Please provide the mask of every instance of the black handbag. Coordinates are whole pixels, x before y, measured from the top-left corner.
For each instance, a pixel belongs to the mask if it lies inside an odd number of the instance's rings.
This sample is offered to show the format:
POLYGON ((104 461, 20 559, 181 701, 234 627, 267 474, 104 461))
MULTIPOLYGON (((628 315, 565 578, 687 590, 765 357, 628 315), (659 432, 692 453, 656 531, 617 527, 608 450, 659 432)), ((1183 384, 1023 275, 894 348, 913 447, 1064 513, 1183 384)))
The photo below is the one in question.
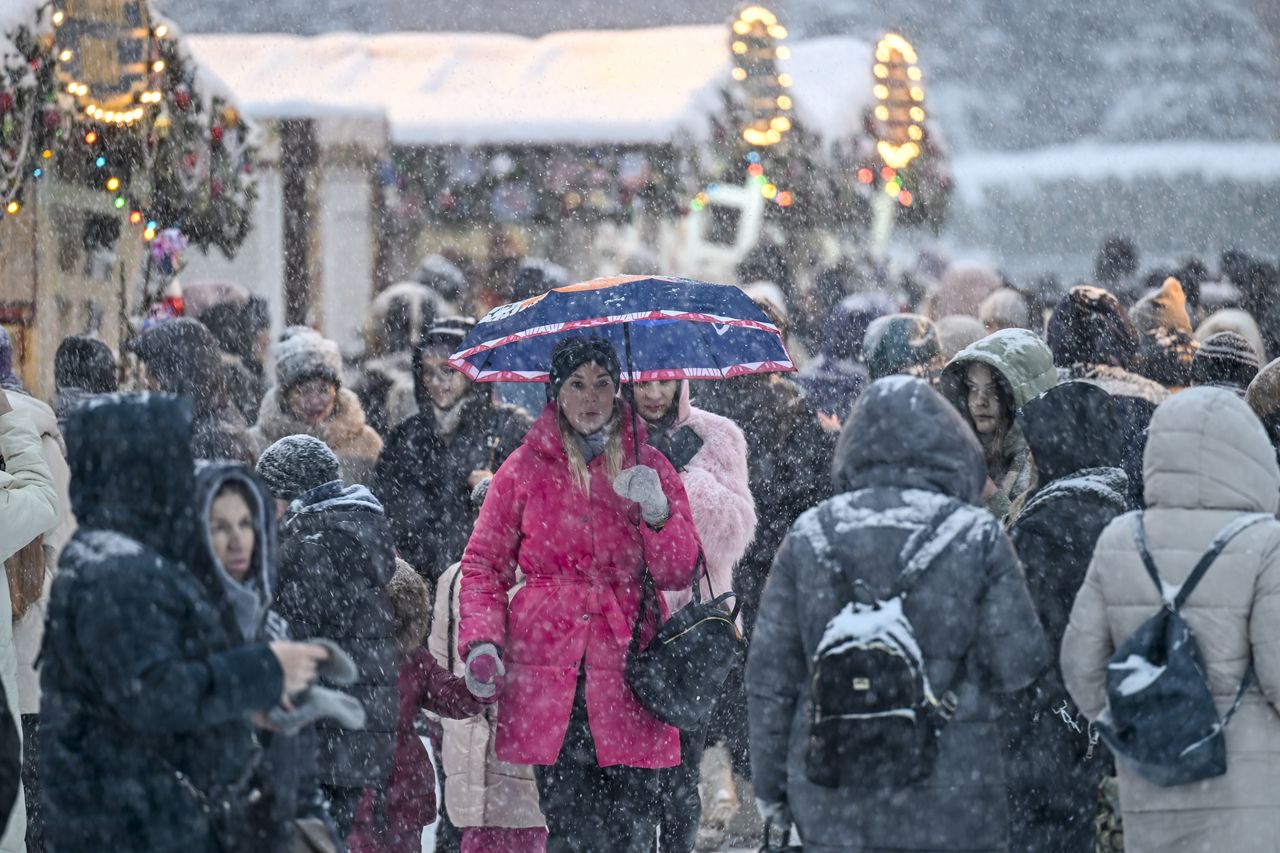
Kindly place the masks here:
POLYGON ((639 611, 634 626, 625 671, 628 683, 641 705, 658 719, 683 730, 696 731, 705 723, 730 673, 743 664, 747 647, 735 623, 740 607, 734 592, 725 592, 704 602, 699 588, 701 577, 707 575, 704 558, 700 554, 692 585, 693 601, 658 626, 656 633, 646 648, 641 649, 641 636, 651 609, 656 623, 661 619, 656 586, 647 568, 643 579, 639 611), (722 604, 731 597, 736 600, 732 611, 726 611, 722 604))

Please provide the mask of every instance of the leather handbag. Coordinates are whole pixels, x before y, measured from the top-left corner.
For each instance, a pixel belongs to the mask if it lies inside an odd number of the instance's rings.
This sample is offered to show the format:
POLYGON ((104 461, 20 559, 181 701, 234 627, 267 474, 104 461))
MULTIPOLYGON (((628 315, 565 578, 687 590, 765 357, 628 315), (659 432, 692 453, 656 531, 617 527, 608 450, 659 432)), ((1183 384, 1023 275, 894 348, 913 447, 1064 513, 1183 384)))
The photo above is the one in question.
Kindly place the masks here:
POLYGON ((704 559, 700 553, 692 584, 693 601, 662 623, 656 584, 647 569, 643 578, 640 605, 633 631, 625 671, 627 681, 640 704, 658 719, 683 730, 695 731, 705 724, 731 672, 743 664, 747 648, 735 621, 741 607, 734 592, 726 592, 703 601, 699 581, 707 574, 704 559), (658 628, 646 648, 641 648, 643 631, 651 618, 658 628), (725 603, 730 597, 736 600, 731 611, 725 609, 725 603))

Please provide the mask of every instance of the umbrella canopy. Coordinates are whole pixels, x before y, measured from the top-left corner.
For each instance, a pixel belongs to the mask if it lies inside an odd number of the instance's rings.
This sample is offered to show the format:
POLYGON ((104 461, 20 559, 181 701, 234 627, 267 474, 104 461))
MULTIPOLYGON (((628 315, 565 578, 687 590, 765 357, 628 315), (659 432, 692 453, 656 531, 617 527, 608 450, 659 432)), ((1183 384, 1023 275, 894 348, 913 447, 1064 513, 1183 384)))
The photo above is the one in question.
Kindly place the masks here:
POLYGON ((737 287, 670 277, 642 276, 614 276, 563 287, 529 299, 497 307, 478 323, 448 363, 478 382, 547 382, 552 350, 563 337, 598 335, 611 341, 626 366, 622 379, 637 382, 677 379, 708 380, 795 369, 778 330, 756 304, 737 287))

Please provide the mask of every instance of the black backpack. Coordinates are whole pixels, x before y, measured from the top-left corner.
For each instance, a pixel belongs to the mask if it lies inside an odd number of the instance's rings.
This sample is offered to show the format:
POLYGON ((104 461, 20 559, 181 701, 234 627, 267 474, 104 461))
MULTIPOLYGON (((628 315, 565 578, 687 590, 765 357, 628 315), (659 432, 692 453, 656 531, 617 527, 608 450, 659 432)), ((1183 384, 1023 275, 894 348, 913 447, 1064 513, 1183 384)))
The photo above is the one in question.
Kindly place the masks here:
POLYGON ((1107 707, 1096 723, 1099 734, 1114 754, 1146 779, 1160 786, 1182 785, 1226 774, 1226 746, 1223 732, 1253 681, 1253 668, 1250 664, 1230 712, 1220 719, 1209 685, 1206 668, 1195 636, 1179 612, 1212 564, 1234 537, 1253 525, 1273 518, 1262 514, 1242 515, 1220 531, 1181 587, 1163 584, 1148 545, 1141 511, 1128 517, 1142 562, 1166 604, 1119 647, 1108 664, 1106 683, 1107 707))
POLYGON ((849 601, 828 623, 811 661, 810 702, 810 736, 805 775, 814 784, 826 787, 904 787, 928 777, 934 768, 940 732, 955 711, 957 697, 949 691, 936 698, 930 686, 914 629, 903 608, 912 588, 955 537, 968 531, 972 521, 955 513, 956 505, 949 503, 906 541, 898 558, 903 569, 886 598, 875 597, 861 581, 851 582, 839 566, 834 572, 849 601))

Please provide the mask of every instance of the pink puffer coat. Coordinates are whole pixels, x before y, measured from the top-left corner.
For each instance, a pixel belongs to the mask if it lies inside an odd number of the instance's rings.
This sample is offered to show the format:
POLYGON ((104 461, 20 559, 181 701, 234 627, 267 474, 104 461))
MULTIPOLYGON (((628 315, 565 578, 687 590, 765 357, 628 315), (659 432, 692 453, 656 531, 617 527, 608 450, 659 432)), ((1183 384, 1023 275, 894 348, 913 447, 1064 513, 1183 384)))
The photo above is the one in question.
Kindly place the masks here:
MULTIPOLYGON (((624 669, 632 628, 639 606, 645 564, 660 590, 680 589, 689 583, 699 547, 685 492, 678 475, 658 450, 641 445, 640 462, 657 470, 670 505, 670 518, 659 532, 640 522, 637 505, 614 494, 601 455, 590 463, 589 495, 573 484, 553 402, 545 409, 523 442, 496 473, 462 560, 459 642, 463 655, 475 644, 490 642, 502 649, 507 672, 500 702, 496 754, 511 763, 548 765, 556 762, 567 728, 580 670, 585 665, 587 710, 600 766, 662 768, 680 763, 679 732, 643 710, 626 683, 624 669), (507 591, 515 584, 517 567, 527 582, 508 604, 507 591)), ((619 402, 624 466, 634 463, 635 449, 630 410, 619 402)))

